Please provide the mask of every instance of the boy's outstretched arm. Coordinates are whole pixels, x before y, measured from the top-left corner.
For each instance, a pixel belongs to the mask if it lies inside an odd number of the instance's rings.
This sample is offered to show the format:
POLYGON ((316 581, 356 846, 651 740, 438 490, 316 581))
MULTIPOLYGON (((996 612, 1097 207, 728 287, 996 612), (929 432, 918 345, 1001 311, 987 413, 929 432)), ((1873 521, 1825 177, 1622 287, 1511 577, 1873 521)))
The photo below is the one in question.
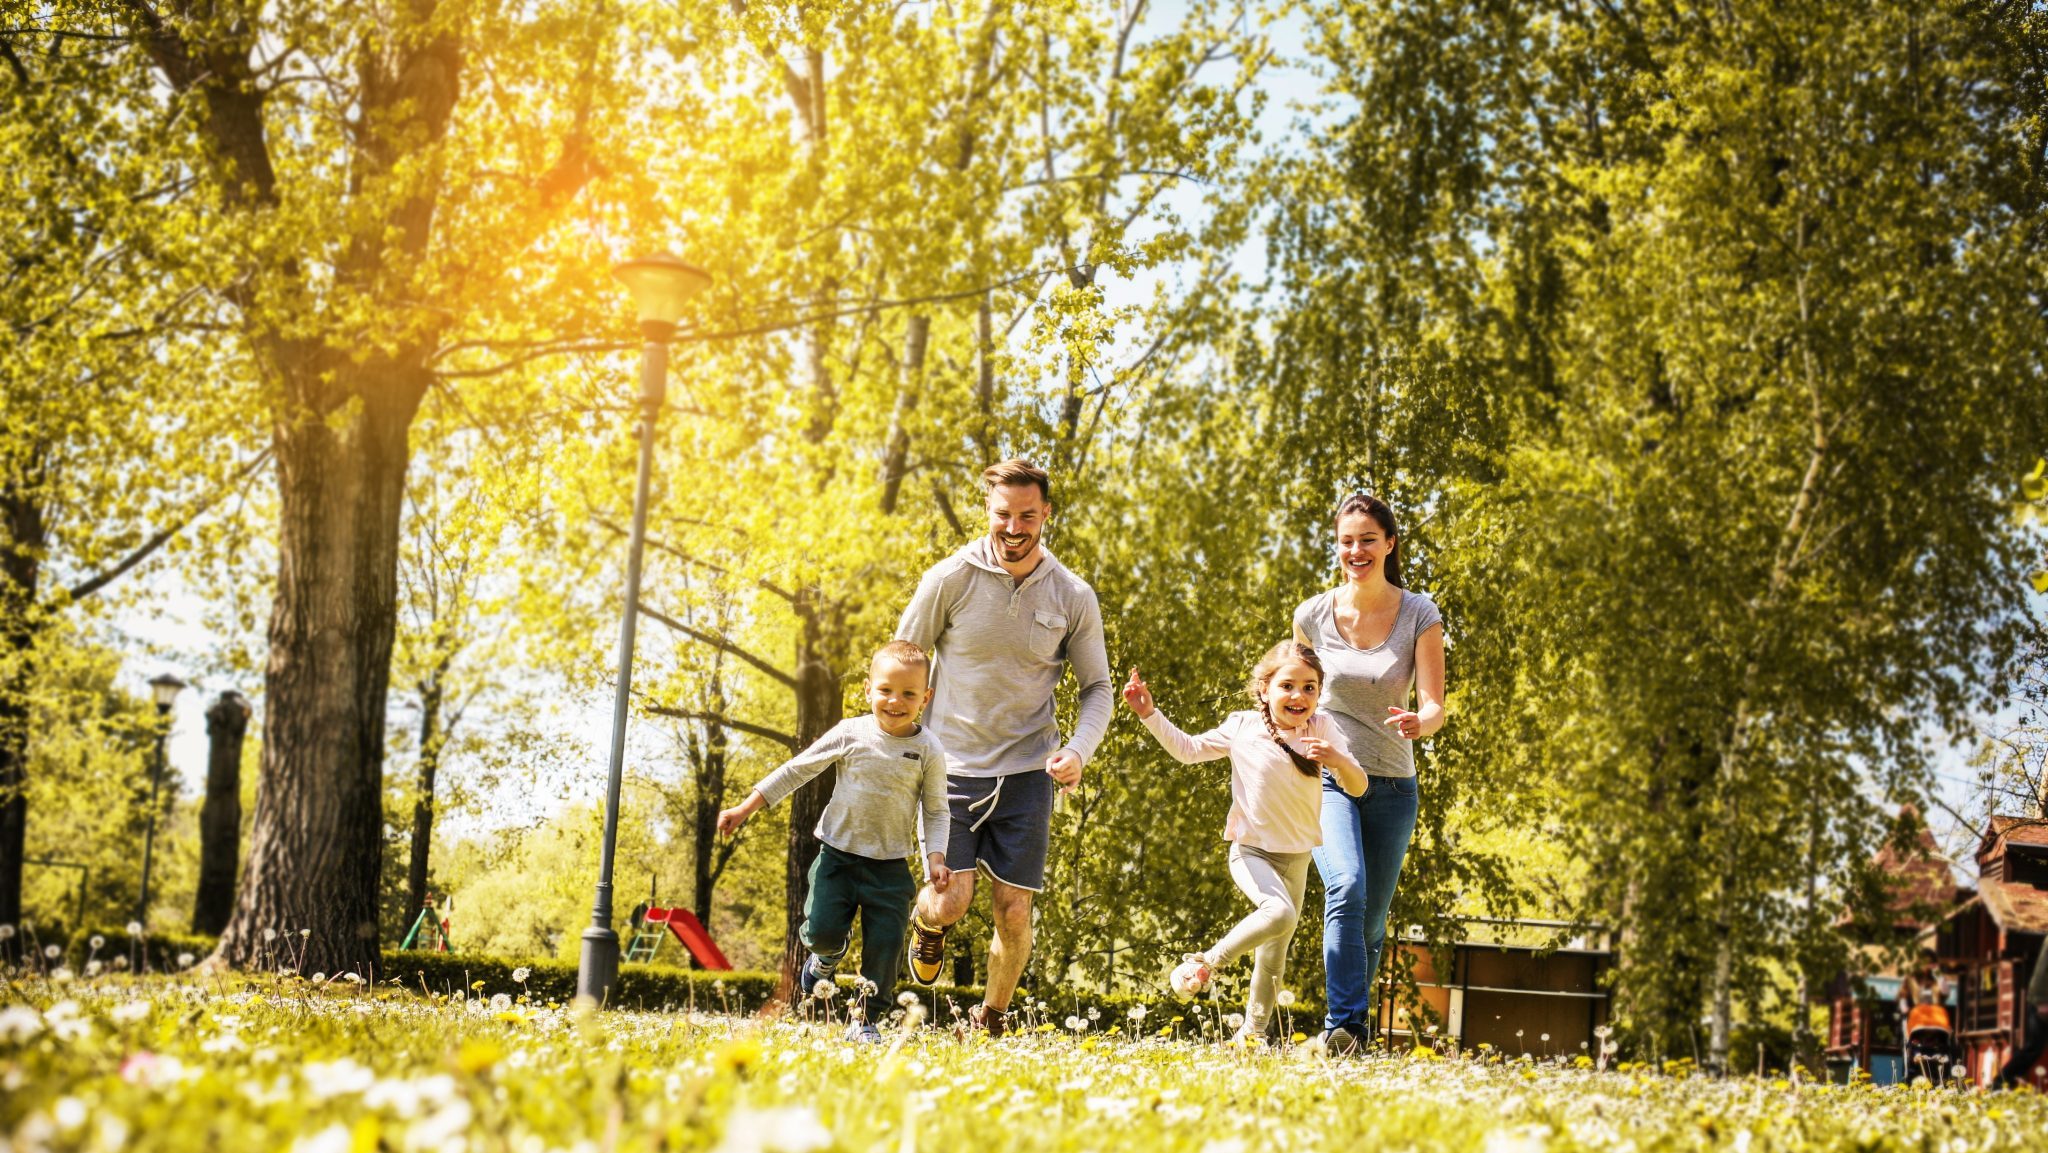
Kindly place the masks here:
POLYGON ((766 806, 766 799, 758 788, 751 791, 746 799, 738 805, 720 811, 717 818, 716 830, 719 835, 729 836, 735 833, 746 820, 766 806))

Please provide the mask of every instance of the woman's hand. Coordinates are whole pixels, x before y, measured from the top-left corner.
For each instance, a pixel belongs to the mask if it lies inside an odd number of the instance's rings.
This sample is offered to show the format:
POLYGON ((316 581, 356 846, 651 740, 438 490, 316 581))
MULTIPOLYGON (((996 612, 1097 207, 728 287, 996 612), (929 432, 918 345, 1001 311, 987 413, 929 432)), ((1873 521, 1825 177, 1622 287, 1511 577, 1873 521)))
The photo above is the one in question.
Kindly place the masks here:
POLYGON ((1140 676, 1136 667, 1131 668, 1129 680, 1122 690, 1123 701, 1142 719, 1148 717, 1156 710, 1151 692, 1140 676))
POLYGON ((1422 718, 1418 713, 1405 710, 1395 706, 1389 706, 1387 710, 1390 715, 1383 721, 1384 725, 1394 729, 1398 736, 1406 740, 1415 740, 1424 735, 1422 718))

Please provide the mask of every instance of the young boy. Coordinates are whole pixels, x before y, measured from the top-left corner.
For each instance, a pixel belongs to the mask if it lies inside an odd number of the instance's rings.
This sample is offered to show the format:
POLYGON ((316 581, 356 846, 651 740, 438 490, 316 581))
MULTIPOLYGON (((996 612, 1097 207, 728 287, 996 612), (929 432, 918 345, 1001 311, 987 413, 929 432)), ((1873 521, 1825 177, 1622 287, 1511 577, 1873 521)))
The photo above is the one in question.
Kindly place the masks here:
MULTIPOLYGON (((950 824, 945 755, 937 739, 916 720, 929 698, 929 661, 916 645, 892 640, 872 656, 866 690, 871 715, 844 719, 806 750, 767 775, 741 804, 718 814, 718 833, 729 836, 754 814, 836 765, 840 775, 815 833, 823 844, 811 870, 801 937, 810 954, 800 970, 799 984, 806 994, 821 981, 831 982, 846 952, 854 915, 859 911, 866 936, 860 972, 879 992, 874 1007, 885 1007, 898 978, 911 908, 919 887, 904 863, 918 848, 916 817, 920 809, 928 875, 934 890, 945 891, 951 878, 945 854, 950 824)), ((851 1040, 879 1040, 867 998, 855 998, 861 1009, 848 1033, 851 1040)))

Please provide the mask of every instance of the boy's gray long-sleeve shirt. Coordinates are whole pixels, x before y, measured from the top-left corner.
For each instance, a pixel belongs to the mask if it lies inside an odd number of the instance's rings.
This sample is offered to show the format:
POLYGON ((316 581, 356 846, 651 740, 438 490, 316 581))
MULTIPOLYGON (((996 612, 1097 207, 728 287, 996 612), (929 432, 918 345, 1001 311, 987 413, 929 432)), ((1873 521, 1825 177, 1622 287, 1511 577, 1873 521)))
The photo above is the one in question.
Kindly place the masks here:
POLYGON ((808 748, 773 771, 755 787, 770 806, 836 764, 840 770, 833 793, 815 831, 821 841, 845 853, 878 860, 901 859, 918 855, 917 817, 921 809, 924 851, 944 853, 949 839, 950 815, 946 786, 946 755, 929 726, 921 727, 907 737, 886 734, 872 715, 844 718, 808 748))
POLYGON ((1032 573, 1018 583, 992 558, 984 536, 927 570, 901 619, 895 637, 934 652, 933 695, 926 719, 946 749, 951 775, 987 778, 1043 770, 1046 758, 1065 747, 1087 763, 1103 738, 1112 715, 1114 696, 1098 602, 1094 590, 1047 552, 1032 573), (1054 691, 1065 666, 1071 662, 1079 687, 1079 711, 1071 738, 1062 744, 1054 713, 1054 691))

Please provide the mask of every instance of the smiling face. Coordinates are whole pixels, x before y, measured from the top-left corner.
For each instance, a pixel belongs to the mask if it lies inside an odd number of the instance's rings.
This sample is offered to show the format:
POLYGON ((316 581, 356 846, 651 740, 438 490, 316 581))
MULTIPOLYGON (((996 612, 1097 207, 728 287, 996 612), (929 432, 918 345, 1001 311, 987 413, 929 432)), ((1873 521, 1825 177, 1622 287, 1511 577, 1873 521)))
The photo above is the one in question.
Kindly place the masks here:
POLYGON ((916 721, 929 698, 928 670, 923 664, 907 662, 883 653, 872 660, 867 687, 868 701, 872 712, 883 730, 893 736, 906 736, 915 731, 916 721))
POLYGON ((1339 566, 1347 581, 1368 584, 1385 581, 1386 560, 1395 548, 1396 539, 1388 534, 1373 516, 1364 512, 1349 512, 1338 521, 1336 549, 1339 566))
POLYGON ((1052 510, 1037 484, 997 485, 989 490, 986 505, 989 518, 989 539, 997 557, 1006 566, 1028 566, 1039 546, 1040 538, 1052 510))
POLYGON ((1315 712, 1319 698, 1321 677, 1314 668, 1301 660, 1283 660, 1268 680, 1262 695, 1275 726, 1282 730, 1294 730, 1306 723, 1315 712))

